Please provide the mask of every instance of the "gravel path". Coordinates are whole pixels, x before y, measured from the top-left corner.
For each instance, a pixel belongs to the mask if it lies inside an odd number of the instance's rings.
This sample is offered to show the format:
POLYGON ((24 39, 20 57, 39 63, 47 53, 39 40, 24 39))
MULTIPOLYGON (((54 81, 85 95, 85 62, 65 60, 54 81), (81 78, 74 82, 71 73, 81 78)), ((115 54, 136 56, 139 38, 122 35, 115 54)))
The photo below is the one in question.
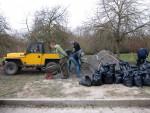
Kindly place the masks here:
POLYGON ((17 108, 13 107, 0 107, 0 113, 84 113, 82 112, 87 113, 150 113, 150 108, 139 108, 135 107, 127 108, 122 108, 118 107, 112 108, 90 108, 92 107, 84 108, 44 108, 46 107, 40 108, 36 108, 20 107, 17 108))
POLYGON ((74 78, 71 78, 66 80, 58 79, 46 80, 45 78, 45 74, 43 73, 36 72, 32 71, 34 72, 26 72, 16 75, 12 76, 0 75, 0 98, 64 98, 68 99, 72 98, 77 99, 98 99, 124 98, 150 98, 150 87, 142 87, 144 88, 133 87, 129 88, 125 86, 121 85, 113 84, 109 85, 105 85, 94 87, 86 87, 79 85, 78 80, 75 75, 74 78))

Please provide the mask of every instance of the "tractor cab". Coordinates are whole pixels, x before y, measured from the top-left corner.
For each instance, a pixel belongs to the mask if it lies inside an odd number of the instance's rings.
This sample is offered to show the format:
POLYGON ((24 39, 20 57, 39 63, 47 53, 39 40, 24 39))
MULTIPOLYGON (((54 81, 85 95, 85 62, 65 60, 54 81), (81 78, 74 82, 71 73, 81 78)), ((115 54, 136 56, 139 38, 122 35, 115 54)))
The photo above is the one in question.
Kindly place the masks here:
POLYGON ((44 53, 45 52, 44 43, 42 42, 36 42, 38 43, 33 43, 29 44, 29 46, 27 48, 26 53, 44 53))

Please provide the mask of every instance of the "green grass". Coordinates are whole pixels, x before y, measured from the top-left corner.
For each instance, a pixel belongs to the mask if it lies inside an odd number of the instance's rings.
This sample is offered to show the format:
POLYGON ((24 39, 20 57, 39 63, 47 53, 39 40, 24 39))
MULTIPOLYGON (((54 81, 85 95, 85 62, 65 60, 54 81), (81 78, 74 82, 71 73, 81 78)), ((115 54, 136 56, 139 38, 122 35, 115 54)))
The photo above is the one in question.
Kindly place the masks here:
MULTIPOLYGON (((120 54, 120 59, 124 61, 126 61, 132 63, 136 63, 137 57, 136 53, 126 53, 124 54, 120 54)), ((150 55, 148 58, 148 61, 150 61, 150 55)))

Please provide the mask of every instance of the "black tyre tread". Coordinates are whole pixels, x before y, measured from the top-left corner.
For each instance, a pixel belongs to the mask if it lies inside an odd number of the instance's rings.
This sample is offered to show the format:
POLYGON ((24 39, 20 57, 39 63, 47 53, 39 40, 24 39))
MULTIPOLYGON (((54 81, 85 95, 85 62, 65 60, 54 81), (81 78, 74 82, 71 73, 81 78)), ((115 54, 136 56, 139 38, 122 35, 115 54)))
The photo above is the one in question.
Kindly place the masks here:
POLYGON ((60 71, 58 66, 59 64, 55 62, 50 62, 46 64, 46 72, 50 72, 54 73, 60 71), (54 65, 54 67, 49 68, 49 66, 51 66, 54 65))
POLYGON ((18 66, 17 63, 13 62, 7 62, 4 67, 4 71, 6 75, 13 75, 17 74, 18 70, 18 66), (16 68, 14 72, 13 73, 9 73, 7 69, 8 65, 12 65, 17 66, 14 68, 16 68))

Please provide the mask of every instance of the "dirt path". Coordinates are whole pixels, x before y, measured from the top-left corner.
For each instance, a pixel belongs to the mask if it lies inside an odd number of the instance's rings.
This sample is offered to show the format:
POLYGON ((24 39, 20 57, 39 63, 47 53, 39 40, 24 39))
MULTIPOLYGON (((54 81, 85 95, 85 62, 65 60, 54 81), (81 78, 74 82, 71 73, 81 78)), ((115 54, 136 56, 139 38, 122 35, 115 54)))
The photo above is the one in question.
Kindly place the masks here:
POLYGON ((86 87, 79 85, 78 80, 78 79, 74 78, 76 77, 65 80, 60 79, 46 80, 45 77, 44 73, 33 72, 29 74, 29 71, 28 74, 23 73, 19 75, 12 76, 0 75, 0 98, 64 98, 69 99, 67 98, 84 99, 90 99, 117 98, 135 98, 133 97, 140 98, 150 98, 150 87, 146 87, 140 88, 135 87, 129 88, 122 85, 118 85, 114 84, 110 85, 105 85, 94 87, 86 87))
POLYGON ((66 99, 70 98, 81 99, 103 99, 108 98, 106 99, 113 98, 150 98, 150 87, 146 87, 140 88, 135 87, 129 88, 125 86, 121 85, 113 84, 109 85, 105 85, 94 87, 86 87, 79 85, 78 80, 75 75, 71 75, 71 76, 68 80, 58 79, 46 80, 45 77, 45 73, 40 72, 35 70, 25 70, 17 75, 9 76, 4 75, 4 74, 1 67, 0 70, 0 98, 66 98, 66 99))
POLYGON ((70 99, 68 98, 83 99, 96 99, 121 98, 135 98, 133 97, 139 98, 137 97, 141 98, 145 97, 146 98, 150 98, 150 89, 149 87, 139 88, 135 87, 129 88, 122 85, 114 85, 116 84, 110 85, 106 85, 95 87, 87 87, 81 86, 79 85, 77 80, 73 79, 71 80, 46 80, 36 81, 32 83, 28 83, 24 86, 22 91, 17 93, 17 97, 20 98, 27 98, 25 97, 34 98, 63 98, 70 99))
POLYGON ((91 107, 81 108, 44 108, 46 107, 42 108, 44 107, 40 108, 36 108, 20 107, 16 107, 18 108, 12 107, 10 107, 6 106, 8 107, 6 107, 1 108, 0 106, 0 113, 84 113, 82 112, 87 113, 149 113, 150 111, 150 109, 148 108, 143 108, 135 107, 125 108, 119 107, 111 108, 107 107, 103 108, 95 108, 91 107))

